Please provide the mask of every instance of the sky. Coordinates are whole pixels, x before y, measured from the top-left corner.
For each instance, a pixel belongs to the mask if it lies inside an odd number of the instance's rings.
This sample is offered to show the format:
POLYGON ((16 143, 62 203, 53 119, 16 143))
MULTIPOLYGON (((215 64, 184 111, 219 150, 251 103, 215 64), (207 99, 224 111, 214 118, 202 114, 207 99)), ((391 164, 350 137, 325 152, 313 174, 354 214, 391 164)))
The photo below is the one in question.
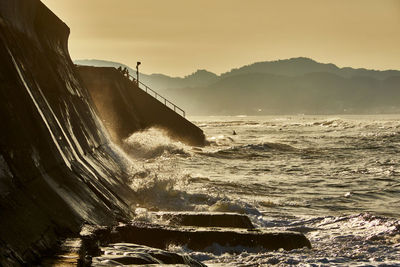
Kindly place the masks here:
POLYGON ((120 62, 135 68, 137 60, 142 62, 141 71, 145 73, 161 73, 173 76, 184 76, 192 73, 198 69, 205 69, 219 74, 254 62, 284 59, 295 57, 309 57, 322 63, 333 63, 341 67, 360 67, 372 69, 400 69, 400 0, 202 0, 41 0, 71 28, 69 48, 72 59, 99 59, 120 62))

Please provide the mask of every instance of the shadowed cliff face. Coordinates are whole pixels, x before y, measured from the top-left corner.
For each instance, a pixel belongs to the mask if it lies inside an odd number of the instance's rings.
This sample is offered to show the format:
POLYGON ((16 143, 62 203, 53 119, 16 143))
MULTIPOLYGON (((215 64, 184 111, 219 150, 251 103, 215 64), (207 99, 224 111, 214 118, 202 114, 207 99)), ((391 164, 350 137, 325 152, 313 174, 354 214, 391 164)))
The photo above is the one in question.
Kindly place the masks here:
POLYGON ((119 219, 129 218, 129 198, 132 193, 125 183, 127 166, 123 166, 118 154, 112 147, 98 119, 90 106, 88 93, 81 84, 67 50, 67 41, 70 29, 38 0, 9 0, 0 2, 0 123, 1 127, 0 142, 0 264, 5 266, 34 260, 38 253, 53 246, 57 236, 77 233, 82 223, 110 224, 119 219))

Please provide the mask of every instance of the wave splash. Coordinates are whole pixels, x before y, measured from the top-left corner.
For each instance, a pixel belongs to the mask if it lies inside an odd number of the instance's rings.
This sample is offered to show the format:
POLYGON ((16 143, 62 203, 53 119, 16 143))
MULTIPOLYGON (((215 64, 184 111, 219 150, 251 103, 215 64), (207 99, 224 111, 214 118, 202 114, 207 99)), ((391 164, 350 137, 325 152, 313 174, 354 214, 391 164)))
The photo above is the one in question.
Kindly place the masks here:
POLYGON ((153 159, 158 157, 172 155, 172 154, 179 155, 185 157, 189 157, 190 155, 189 150, 187 146, 180 142, 176 142, 172 140, 165 134, 163 130, 156 128, 151 128, 145 131, 136 132, 122 142, 122 147, 127 154, 133 158, 138 159, 153 159))
POLYGON ((252 220, 264 221, 264 226, 272 230, 288 230, 302 232, 306 234, 313 244, 313 249, 296 249, 289 252, 281 250, 275 251, 267 251, 255 248, 222 246, 215 244, 200 252, 192 251, 184 246, 172 246, 168 248, 172 251, 188 254, 192 257, 211 265, 227 262, 232 265, 238 266, 281 265, 290 265, 332 266, 398 266, 398 257, 400 249, 399 243, 400 239, 400 221, 392 218, 375 216, 367 212, 348 216, 333 216, 306 218, 283 218, 277 224, 264 217, 253 217, 252 220))
MULTIPOLYGON (((132 176, 131 186, 138 195, 134 209, 138 220, 157 221, 151 211, 191 211, 236 212, 248 215, 254 225, 279 231, 286 230, 302 232, 310 239, 314 250, 301 249, 288 252, 280 251, 260 251, 249 248, 213 246, 202 252, 191 251, 184 247, 177 246, 169 249, 182 251, 209 264, 228 262, 233 265, 267 265, 271 264, 292 265, 298 264, 311 265, 358 265, 362 263, 373 265, 399 264, 400 220, 359 212, 380 210, 367 202, 379 203, 377 199, 388 199, 396 193, 398 183, 397 158, 393 156, 399 135, 396 123, 357 122, 328 119, 290 125, 287 130, 280 131, 281 125, 261 127, 254 132, 255 125, 247 125, 242 130, 235 125, 238 135, 231 135, 231 129, 210 129, 210 135, 214 137, 209 147, 196 150, 182 146, 163 136, 159 139, 146 143, 137 135, 130 145, 144 148, 131 157, 146 160, 136 160, 140 166, 132 176), (359 181, 372 183, 367 192, 361 190, 359 181), (217 162, 221 168, 213 172, 211 162, 217 162), (315 185, 319 188, 330 189, 319 193, 311 188, 315 185), (182 160, 183 155, 173 149, 180 149, 190 157, 182 160), (372 193, 372 188, 385 188, 383 192, 372 193), (329 208, 329 213, 315 213, 319 209, 325 211, 329 208), (358 204, 357 208, 349 209, 348 205, 358 204), (338 165, 332 165, 338 158, 342 159, 338 165), (355 165, 351 160, 366 164, 355 165), (342 130, 348 122, 349 130, 342 130), (382 156, 382 151, 387 152, 387 157, 382 156), (343 181, 348 182, 344 188, 343 181), (242 178, 249 176, 248 181, 242 178), (156 151, 162 147, 162 152, 156 151), (303 192, 305 197, 299 197, 303 192)), ((399 203, 390 199, 395 206, 399 203)))
POLYGON ((145 171, 136 173, 132 178, 130 186, 136 193, 136 206, 131 208, 134 210, 138 208, 148 211, 197 211, 202 212, 206 211, 215 212, 234 212, 251 215, 261 215, 257 208, 247 202, 232 198, 220 193, 205 191, 203 194, 200 187, 208 186, 203 183, 199 183, 189 175, 178 171, 172 167, 167 167, 171 170, 168 175, 162 173, 156 173, 155 169, 145 171))
POLYGON ((226 159, 233 158, 238 158, 242 159, 260 157, 268 157, 268 152, 294 152, 298 150, 294 147, 286 144, 281 143, 267 142, 256 144, 249 144, 231 147, 226 149, 222 149, 215 152, 211 152, 201 153, 200 154, 207 156, 226 159))

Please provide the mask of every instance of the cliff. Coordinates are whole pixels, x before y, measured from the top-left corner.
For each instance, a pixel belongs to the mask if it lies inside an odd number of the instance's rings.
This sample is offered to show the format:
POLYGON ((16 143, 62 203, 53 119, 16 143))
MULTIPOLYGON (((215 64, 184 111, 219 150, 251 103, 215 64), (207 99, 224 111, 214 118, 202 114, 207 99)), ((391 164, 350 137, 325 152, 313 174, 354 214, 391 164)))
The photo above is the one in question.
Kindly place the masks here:
POLYGON ((35 261, 39 254, 55 245, 59 237, 76 235, 83 223, 107 225, 130 218, 129 205, 133 193, 126 185, 127 169, 116 150, 112 146, 105 130, 90 105, 90 98, 77 73, 68 53, 67 44, 70 29, 38 0, 9 0, 0 2, 0 120, 1 129, 0 142, 0 266, 13 266, 35 261))
POLYGON ((194 146, 203 146, 205 143, 205 137, 203 131, 189 121, 155 98, 138 87, 137 84, 125 77, 116 69, 112 67, 101 67, 79 66, 78 69, 81 77, 92 98, 98 112, 99 117, 102 119, 114 142, 119 143, 122 139, 126 138, 135 131, 143 130, 152 127, 157 127, 163 129, 172 138, 194 146))

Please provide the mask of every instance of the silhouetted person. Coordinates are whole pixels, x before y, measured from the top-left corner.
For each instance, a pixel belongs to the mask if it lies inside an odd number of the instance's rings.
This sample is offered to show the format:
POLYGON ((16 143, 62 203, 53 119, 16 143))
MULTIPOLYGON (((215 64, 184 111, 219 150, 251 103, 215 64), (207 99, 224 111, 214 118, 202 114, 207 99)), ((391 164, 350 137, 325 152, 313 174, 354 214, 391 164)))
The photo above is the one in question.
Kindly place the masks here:
POLYGON ((125 67, 123 70, 123 75, 129 78, 129 72, 127 68, 125 67))
POLYGON ((138 61, 136 67, 136 77, 137 75, 136 79, 138 86, 139 84, 139 65, 142 63, 138 61))
POLYGON ((122 67, 120 65, 117 70, 120 72, 122 72, 122 67))
POLYGON ((237 135, 236 131, 234 129, 232 135, 237 135))

